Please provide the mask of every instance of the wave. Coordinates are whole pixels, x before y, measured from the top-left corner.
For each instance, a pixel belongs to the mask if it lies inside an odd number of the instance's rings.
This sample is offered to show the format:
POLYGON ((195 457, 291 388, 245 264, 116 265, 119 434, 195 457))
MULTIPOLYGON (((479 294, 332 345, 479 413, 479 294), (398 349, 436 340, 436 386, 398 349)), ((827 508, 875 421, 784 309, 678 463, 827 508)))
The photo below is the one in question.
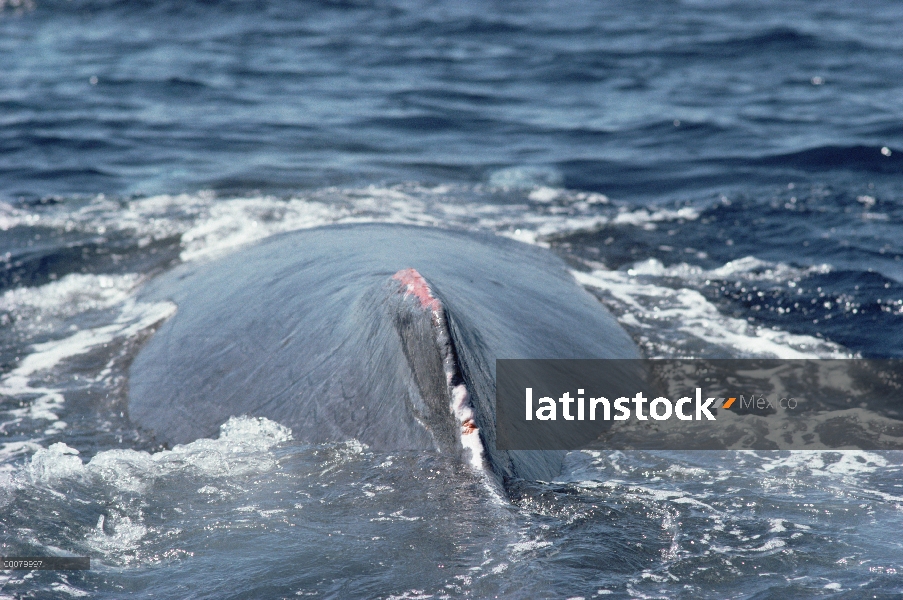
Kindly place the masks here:
POLYGON ((862 171, 875 173, 898 174, 903 173, 903 152, 886 146, 870 146, 860 145, 846 146, 826 145, 789 153, 767 156, 749 162, 749 164, 779 167, 787 167, 809 171, 840 170, 862 171))

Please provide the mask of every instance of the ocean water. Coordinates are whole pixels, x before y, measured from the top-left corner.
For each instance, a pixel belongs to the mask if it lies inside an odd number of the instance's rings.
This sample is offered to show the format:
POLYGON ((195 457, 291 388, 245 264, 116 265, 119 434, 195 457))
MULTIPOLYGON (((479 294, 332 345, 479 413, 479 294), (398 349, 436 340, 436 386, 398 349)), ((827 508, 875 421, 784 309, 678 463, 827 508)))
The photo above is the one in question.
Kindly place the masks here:
POLYGON ((903 44, 900 3, 673 1, 627 2, 230 1, 0 0, 0 555, 90 554, 88 572, 0 573, 0 597, 334 598, 897 598, 903 595, 903 454, 896 452, 571 452, 557 481, 514 483, 503 501, 458 461, 427 453, 379 453, 357 442, 305 445, 280 423, 235 415, 216 437, 167 448, 128 421, 128 364, 174 305, 138 298, 145 282, 181 263, 208 260, 281 232, 335 223, 388 222, 490 232, 547 247, 564 257, 578 281, 607 306, 648 357, 902 357, 903 349, 903 44))

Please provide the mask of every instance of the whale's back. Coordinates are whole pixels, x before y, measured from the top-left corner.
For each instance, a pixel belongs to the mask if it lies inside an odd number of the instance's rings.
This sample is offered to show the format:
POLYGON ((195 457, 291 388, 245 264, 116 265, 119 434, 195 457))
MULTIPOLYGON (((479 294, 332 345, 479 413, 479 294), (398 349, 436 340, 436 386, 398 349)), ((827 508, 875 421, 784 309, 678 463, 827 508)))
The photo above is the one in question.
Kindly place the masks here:
POLYGON ((575 283, 561 260, 548 251, 499 237, 413 227, 376 224, 328 227, 283 234, 208 264, 185 265, 151 283, 144 296, 175 301, 179 308, 140 352, 130 368, 130 418, 165 442, 175 445, 213 434, 232 415, 263 416, 291 427, 296 438, 314 443, 355 438, 377 450, 425 449, 451 451, 461 448, 448 404, 455 383, 466 386, 489 465, 498 475, 550 480, 560 469, 561 452, 503 452, 495 449, 495 359, 500 358, 636 358, 639 353, 631 340, 599 302, 575 283), (427 281, 447 322, 437 324, 437 314, 396 275, 412 269, 427 281), (448 348, 443 348, 442 331, 448 335, 448 348))

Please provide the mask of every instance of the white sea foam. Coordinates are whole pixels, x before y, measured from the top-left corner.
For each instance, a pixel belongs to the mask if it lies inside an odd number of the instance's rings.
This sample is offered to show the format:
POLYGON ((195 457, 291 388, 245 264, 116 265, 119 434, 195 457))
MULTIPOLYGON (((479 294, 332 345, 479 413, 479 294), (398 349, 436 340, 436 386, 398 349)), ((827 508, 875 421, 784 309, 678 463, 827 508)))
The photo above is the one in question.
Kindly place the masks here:
POLYGON ((142 492, 157 478, 174 473, 189 472, 206 477, 234 476, 271 470, 277 464, 269 449, 292 438, 290 429, 266 418, 231 417, 221 428, 218 439, 201 438, 185 445, 177 445, 173 449, 152 453, 127 449, 118 449, 99 452, 87 463, 82 461, 77 450, 59 442, 36 451, 22 471, 28 482, 43 484, 53 484, 60 480, 72 478, 89 478, 112 486, 123 491, 142 492))
POLYGON ((643 277, 641 273, 628 271, 608 271, 599 269, 588 273, 573 270, 574 276, 582 285, 599 290, 611 303, 621 323, 636 336, 647 342, 647 352, 651 350, 651 357, 686 358, 696 357, 717 358, 729 357, 764 358, 836 358, 849 357, 850 353, 838 345, 810 336, 794 334, 768 327, 752 325, 746 321, 724 315, 698 291, 688 288, 667 287, 643 277))
POLYGON ((788 476, 807 474, 819 476, 849 476, 869 473, 885 468, 889 465, 887 458, 877 453, 859 450, 832 451, 808 450, 798 450, 782 456, 770 456, 767 452, 759 455, 766 461, 759 467, 763 472, 779 472, 788 476))
POLYGON ((346 207, 331 206, 321 202, 298 200, 280 201, 269 197, 223 200, 209 203, 205 208, 205 215, 182 234, 182 260, 188 261, 217 256, 233 248, 249 244, 277 233, 313 227, 344 221, 353 215, 346 207))
POLYGON ((748 256, 728 262, 716 269, 704 269, 698 266, 682 263, 666 267, 659 260, 652 258, 634 264, 627 272, 631 276, 646 275, 660 277, 675 277, 683 280, 698 281, 717 279, 785 282, 800 279, 807 276, 830 273, 833 269, 829 264, 823 264, 806 267, 796 267, 782 263, 775 263, 759 259, 753 256, 748 256))
POLYGON ((50 587, 55 594, 64 595, 62 594, 77 598, 91 596, 88 592, 80 590, 66 583, 59 582, 55 582, 50 585, 50 587))
POLYGON ((80 204, 71 203, 35 213, 5 205, 0 208, 0 228, 36 225, 103 236, 118 232, 138 239, 139 247, 160 239, 181 236, 181 260, 207 259, 278 233, 334 223, 381 222, 487 230, 543 246, 549 235, 596 229, 608 223, 641 225, 673 220, 692 220, 699 216, 693 208, 648 210, 644 209, 600 212, 599 207, 609 204, 609 199, 601 194, 568 190, 557 186, 557 178, 541 169, 520 168, 498 175, 490 188, 427 187, 410 184, 391 186, 370 186, 354 189, 326 188, 287 199, 270 196, 253 196, 223 199, 210 192, 117 200, 101 195, 80 204), (471 200, 473 193, 491 193, 495 188, 519 190, 524 194, 524 204, 471 200))
POLYGON ((551 546, 552 542, 536 539, 524 541, 509 544, 508 547, 513 555, 525 554, 531 552, 551 546))
MULTIPOLYGON (((274 470, 279 465, 272 448, 293 438, 288 428, 266 418, 234 417, 222 425, 218 439, 202 438, 188 444, 153 453, 128 449, 117 449, 98 452, 90 461, 83 461, 78 450, 60 442, 38 449, 28 461, 16 471, 6 474, 10 481, 0 486, 0 490, 17 490, 29 495, 29 489, 39 488, 63 500, 70 494, 73 483, 78 483, 97 494, 111 499, 94 529, 86 535, 84 542, 92 553, 126 563, 143 560, 136 552, 140 543, 147 539, 178 533, 178 528, 159 531, 146 523, 142 508, 146 503, 133 504, 127 499, 136 495, 146 498, 158 481, 226 481, 225 488, 238 477, 253 476, 274 470)), ((230 495, 209 484, 201 488, 197 493, 212 494, 221 499, 230 495)), ((353 455, 359 446, 352 442, 346 445, 353 455)), ((275 511, 256 511, 262 516, 270 516, 275 511)))
POLYGON ((131 517, 114 513, 107 523, 107 518, 101 514, 94 531, 87 538, 88 545, 96 552, 106 555, 119 555, 134 548, 137 543, 148 534, 148 529, 145 525, 133 521, 131 517))
POLYGON ((563 179, 562 173, 553 167, 525 165, 501 169, 492 173, 488 179, 491 186, 507 189, 529 189, 539 187, 560 185, 563 179))
MULTIPOLYGON (((0 394, 21 400, 14 407, 5 411, 1 427, 6 428, 23 420, 46 421, 44 435, 50 435, 68 427, 58 416, 65 402, 64 390, 53 383, 54 373, 62 363, 118 339, 128 339, 170 316, 176 308, 172 304, 137 302, 134 297, 142 279, 137 274, 107 275, 72 274, 40 286, 15 288, 0 295, 0 310, 14 316, 12 326, 23 340, 52 336, 56 339, 31 344, 28 353, 9 371, 0 378, 0 394), (98 311, 110 311, 110 317, 98 325, 82 328, 67 319, 98 311), (73 323, 64 329, 61 325, 68 322, 73 323)), ((29 444, 8 444, 3 447, 3 456, 8 459, 30 449, 29 444)))
POLYGON ((55 281, 36 287, 21 287, 8 290, 0 296, 0 310, 14 313, 18 321, 31 317, 39 316, 43 319, 54 318, 63 318, 92 310, 100 310, 112 308, 130 298, 142 279, 137 274, 107 275, 69 274, 55 281))
MULTIPOLYGON (((65 337, 32 345, 31 350, 14 368, 0 379, 0 394, 23 398, 25 406, 6 411, 13 421, 6 421, 4 426, 27 419, 55 422, 45 433, 64 428, 66 424, 59 420, 58 413, 66 399, 59 388, 34 382, 43 374, 52 370, 66 360, 90 351, 117 338, 128 339, 172 315, 176 307, 169 302, 144 303, 127 296, 134 284, 134 277, 125 276, 120 278, 107 278, 111 284, 107 292, 98 292, 92 301, 85 300, 82 307, 112 306, 121 302, 119 313, 109 324, 77 331, 65 337), (116 282, 126 285, 116 286, 116 282)), ((15 291, 15 297, 23 302, 19 305, 8 296, 3 296, 12 310, 38 306, 49 312, 64 310, 67 299, 76 296, 84 300, 84 294, 74 291, 72 287, 79 284, 79 279, 67 279, 36 288, 15 291)))
POLYGON ((645 209, 641 209, 633 211, 625 210, 621 210, 611 222, 618 225, 629 225, 640 226, 651 223, 655 223, 679 220, 696 220, 699 214, 693 207, 683 207, 677 210, 667 209, 660 209, 651 212, 645 209))
POLYGON ((83 354, 92 348, 111 341, 117 337, 129 337, 170 316, 175 310, 175 305, 166 302, 154 303, 137 302, 128 298, 123 304, 120 313, 113 323, 109 325, 77 331, 69 337, 33 345, 31 354, 27 355, 11 373, 4 378, 4 385, 2 389, 8 393, 14 393, 18 384, 37 372, 51 369, 67 358, 83 354))

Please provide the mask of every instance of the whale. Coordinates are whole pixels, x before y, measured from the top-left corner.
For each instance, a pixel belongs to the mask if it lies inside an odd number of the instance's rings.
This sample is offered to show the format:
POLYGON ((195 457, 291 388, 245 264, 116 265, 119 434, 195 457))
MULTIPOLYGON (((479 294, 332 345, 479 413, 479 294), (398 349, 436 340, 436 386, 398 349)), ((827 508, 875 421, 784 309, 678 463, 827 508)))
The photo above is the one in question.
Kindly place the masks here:
POLYGON ((424 450, 453 454, 503 483, 519 479, 550 481, 560 473, 564 451, 503 450, 495 447, 495 372, 497 359, 538 358, 640 358, 638 347, 597 299, 576 283, 565 262, 550 250, 492 234, 403 225, 362 223, 326 226, 281 234, 209 262, 185 263, 147 283, 140 299, 173 302, 177 308, 139 351, 129 367, 128 417, 166 446, 212 436, 232 416, 264 417, 290 427, 296 440, 313 443, 357 440, 374 451, 424 450))

